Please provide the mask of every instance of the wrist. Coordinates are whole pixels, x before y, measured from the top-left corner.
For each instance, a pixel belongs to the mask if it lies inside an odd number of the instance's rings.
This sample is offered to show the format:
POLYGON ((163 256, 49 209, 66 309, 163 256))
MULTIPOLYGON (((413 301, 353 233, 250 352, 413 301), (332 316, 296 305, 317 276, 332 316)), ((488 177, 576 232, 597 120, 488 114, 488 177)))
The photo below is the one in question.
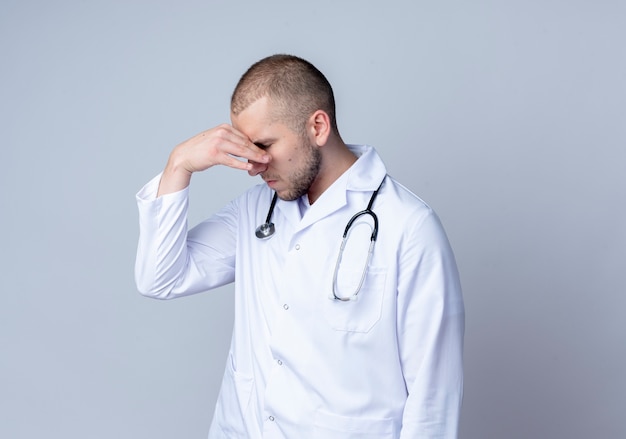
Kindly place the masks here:
POLYGON ((186 169, 180 161, 176 158, 175 154, 172 154, 169 159, 163 172, 159 186, 157 196, 159 196, 170 193, 177 192, 187 187, 190 183, 192 172, 186 169))

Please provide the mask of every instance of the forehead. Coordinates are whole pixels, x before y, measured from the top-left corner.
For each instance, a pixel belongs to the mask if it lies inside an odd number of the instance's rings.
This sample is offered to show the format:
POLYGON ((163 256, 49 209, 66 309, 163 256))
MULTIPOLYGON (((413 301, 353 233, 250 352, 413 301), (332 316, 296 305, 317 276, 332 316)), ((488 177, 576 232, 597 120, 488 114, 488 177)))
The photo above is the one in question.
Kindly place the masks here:
POLYGON ((262 97, 255 101, 242 111, 236 115, 231 112, 231 122, 234 128, 240 131, 254 142, 267 137, 275 137, 282 134, 283 136, 288 128, 274 117, 274 115, 271 101, 266 97, 262 97))

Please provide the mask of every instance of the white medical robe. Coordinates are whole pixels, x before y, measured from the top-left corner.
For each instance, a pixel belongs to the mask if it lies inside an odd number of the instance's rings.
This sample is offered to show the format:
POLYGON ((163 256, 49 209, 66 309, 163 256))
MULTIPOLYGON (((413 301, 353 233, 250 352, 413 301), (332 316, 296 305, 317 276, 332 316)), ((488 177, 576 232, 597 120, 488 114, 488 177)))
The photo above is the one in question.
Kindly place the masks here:
MULTIPOLYGON (((234 333, 209 438, 260 438, 315 439, 456 438, 463 390, 462 354, 464 326, 464 307, 455 260, 441 224, 431 208, 388 175, 372 207, 379 220, 378 236, 364 282, 354 301, 332 300, 333 274, 345 226, 355 213, 364 209, 387 172, 375 149, 365 146, 350 146, 359 159, 301 215, 299 201, 278 201, 272 217, 277 231, 268 241, 255 238, 255 228, 265 221, 273 192, 265 183, 251 188, 207 220, 187 231, 188 189, 156 198, 159 175, 137 193, 140 216, 140 235, 136 266, 136 281, 141 294, 163 300, 197 293, 235 281, 235 312, 234 333)), ((352 227, 337 278, 337 293, 350 297, 356 290, 363 271, 373 223, 369 216, 362 216, 352 227)))

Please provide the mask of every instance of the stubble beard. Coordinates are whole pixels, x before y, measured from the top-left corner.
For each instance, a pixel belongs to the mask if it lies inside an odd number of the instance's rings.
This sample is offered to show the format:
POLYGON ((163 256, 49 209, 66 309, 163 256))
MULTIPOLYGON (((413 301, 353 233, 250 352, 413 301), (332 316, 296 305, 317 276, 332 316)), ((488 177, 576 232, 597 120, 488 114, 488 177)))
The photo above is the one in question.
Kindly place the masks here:
POLYGON ((305 161, 300 169, 295 171, 290 177, 289 181, 292 186, 284 195, 279 194, 279 198, 286 201, 293 201, 308 193, 311 186, 317 177, 321 167, 321 152, 314 146, 307 143, 303 142, 303 150, 308 153, 305 161))

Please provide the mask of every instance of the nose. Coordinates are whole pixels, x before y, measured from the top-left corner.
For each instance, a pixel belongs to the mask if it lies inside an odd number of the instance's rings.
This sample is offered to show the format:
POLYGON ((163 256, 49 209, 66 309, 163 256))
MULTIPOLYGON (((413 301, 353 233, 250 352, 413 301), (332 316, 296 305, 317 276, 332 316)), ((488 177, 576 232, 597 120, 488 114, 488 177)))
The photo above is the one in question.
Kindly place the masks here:
POLYGON ((255 176, 261 173, 266 171, 268 169, 268 165, 264 163, 260 163, 252 161, 253 160, 248 160, 248 162, 252 165, 252 169, 248 170, 249 175, 251 176, 255 176))

